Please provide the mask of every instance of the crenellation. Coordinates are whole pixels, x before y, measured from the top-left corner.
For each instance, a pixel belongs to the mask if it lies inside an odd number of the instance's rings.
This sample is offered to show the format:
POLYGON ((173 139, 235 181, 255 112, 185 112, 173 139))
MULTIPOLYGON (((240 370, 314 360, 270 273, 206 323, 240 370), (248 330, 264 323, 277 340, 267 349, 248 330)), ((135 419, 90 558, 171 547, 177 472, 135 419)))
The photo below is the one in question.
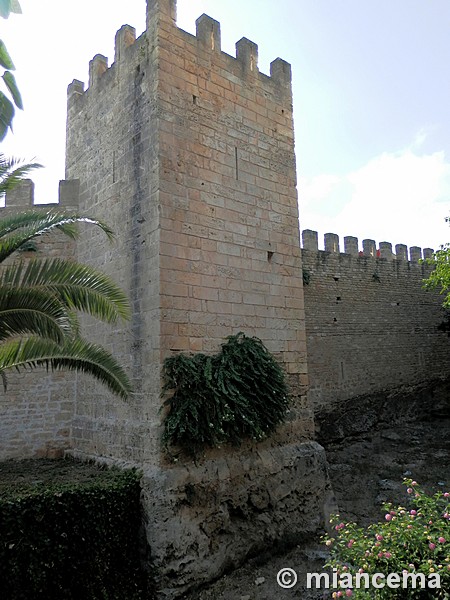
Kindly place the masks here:
POLYGON ((176 25, 177 11, 177 0, 147 0, 147 30, 154 31, 158 24, 162 21, 174 26, 176 25))
POLYGON ((30 179, 24 179, 14 188, 6 193, 5 202, 5 208, 21 210, 33 208, 34 207, 38 208, 43 207, 47 208, 52 207, 60 207, 64 208, 69 207, 72 209, 78 207, 79 199, 79 188, 80 184, 79 180, 61 180, 59 183, 58 197, 57 201, 40 204, 35 204, 35 183, 30 179))
POLYGON ((314 251, 318 251, 318 232, 311 230, 302 230, 302 243, 303 249, 314 251))
POLYGON ((271 78, 279 84, 286 88, 291 89, 292 81, 292 71, 290 63, 280 58, 278 58, 271 62, 270 67, 270 74, 271 78))
POLYGON ((379 257, 385 259, 392 259, 394 256, 392 250, 392 244, 388 242, 380 242, 379 247, 379 257))
MULTIPOLYGON (((169 24, 168 34, 172 25, 177 28, 168 60, 173 63, 171 68, 174 73, 179 69, 183 70, 187 78, 185 54, 183 48, 197 41, 199 47, 210 53, 210 63, 214 55, 221 57, 217 61, 225 63, 220 66, 229 71, 230 88, 221 91, 222 95, 237 97, 233 83, 238 83, 252 75, 258 75, 259 86, 264 87, 275 84, 277 95, 286 96, 290 104, 281 110, 281 115, 274 115, 279 130, 286 132, 284 112, 291 110, 292 94, 292 80, 291 65, 279 57, 270 63, 270 76, 260 72, 258 68, 258 45, 244 37, 236 43, 236 58, 221 51, 221 31, 219 22, 205 14, 201 15, 196 22, 196 35, 194 36, 176 27, 176 0, 147 0, 147 30, 144 35, 151 38, 159 28, 163 27, 163 23, 169 24), (175 55, 180 56, 181 62, 178 68, 175 55)), ((127 49, 136 43, 136 29, 129 25, 124 25, 116 32, 114 65, 120 65, 123 61, 122 57, 127 49)), ((107 57, 97 53, 89 64, 89 89, 96 84, 109 69, 107 57)), ((68 109, 85 93, 84 83, 75 79, 68 87, 68 109)), ((204 82, 198 80, 197 73, 193 73, 190 88, 194 101, 197 97, 196 91, 206 86, 207 92, 218 89, 209 76, 204 82)), ((253 110, 258 113, 257 120, 265 124, 267 117, 267 107, 256 104, 253 110)), ((208 61, 204 64, 205 55, 197 51, 196 64, 192 67, 196 72, 200 64, 207 67, 208 61)), ((254 91, 243 87, 240 92, 251 102, 255 102, 254 91)), ((266 133, 271 136, 274 130, 270 129, 266 133)), ((159 49, 164 54, 165 48, 159 49)), ((255 120, 254 127, 258 126, 255 120)))
POLYGON ((214 52, 221 52, 221 36, 220 23, 203 13, 196 21, 196 36, 199 42, 205 46, 205 48, 214 52))
POLYGON ((68 99, 71 99, 75 97, 75 98, 83 95, 84 93, 84 86, 85 86, 84 82, 80 81, 81 80, 74 79, 68 87, 67 91, 68 99))
POLYGON ((347 236, 345 237, 344 238, 344 252, 347 254, 353 255, 354 256, 358 256, 359 248, 358 242, 358 238, 351 236, 347 236))
POLYGON ((124 25, 116 32, 115 41, 115 57, 114 61, 116 64, 120 61, 124 54, 127 48, 135 43, 136 39, 136 32, 135 28, 129 25, 124 25))
POLYGON ((410 247, 410 262, 417 263, 419 262, 422 257, 422 251, 421 247, 413 246, 414 247, 410 247))
POLYGON ((236 43, 236 59, 242 65, 244 74, 246 75, 259 73, 258 66, 258 45, 244 37, 236 43))
POLYGON ((100 54, 96 54, 89 64, 89 88, 92 88, 106 71, 108 70, 108 58, 100 54))
MULTIPOLYGON (((409 261, 417 264, 422 258, 432 258, 434 250, 430 248, 423 249, 415 246, 410 248, 409 259, 408 256, 408 247, 403 244, 399 244, 395 245, 395 253, 394 255, 392 242, 380 242, 377 249, 377 244, 375 240, 365 238, 362 242, 363 251, 359 250, 359 242, 357 237, 349 236, 344 236, 344 253, 352 256, 391 259, 399 261, 409 261)), ((302 230, 302 249, 319 253, 318 238, 318 232, 311 230, 302 230)), ((332 233, 328 233, 324 235, 324 251, 335 254, 340 254, 340 246, 339 235, 332 233)))
POLYGON ((406 245, 402 244, 397 244, 395 247, 396 256, 397 260, 407 261, 408 259, 408 248, 406 245))
POLYGON ((72 180, 61 180, 59 183, 59 188, 58 197, 60 207, 65 207, 78 208, 79 204, 80 186, 80 179, 74 179, 72 180))
POLYGON ((324 243, 325 251, 327 252, 338 253, 340 252, 339 245, 339 237, 337 234, 331 233, 326 233, 324 236, 324 243))
POLYGON ((34 182, 29 179, 25 179, 18 185, 11 190, 7 191, 5 199, 5 208, 28 209, 32 207, 34 203, 34 182))
POLYGON ((363 245, 363 254, 364 256, 368 256, 375 257, 376 255, 376 243, 374 240, 370 239, 364 239, 362 243, 363 245))

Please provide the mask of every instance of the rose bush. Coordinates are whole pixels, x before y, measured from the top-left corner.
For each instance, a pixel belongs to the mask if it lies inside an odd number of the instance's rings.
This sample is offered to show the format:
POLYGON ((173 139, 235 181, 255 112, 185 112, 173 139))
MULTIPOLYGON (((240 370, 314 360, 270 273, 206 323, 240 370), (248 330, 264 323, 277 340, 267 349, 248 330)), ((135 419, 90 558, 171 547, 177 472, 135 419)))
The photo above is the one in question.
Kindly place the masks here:
POLYGON ((337 514, 332 519, 333 535, 324 536, 323 541, 330 550, 330 559, 326 566, 334 571, 334 588, 332 598, 349 597, 360 599, 374 598, 378 599, 395 598, 413 600, 450 599, 450 492, 446 491, 428 495, 412 479, 404 479, 407 489, 407 506, 394 507, 389 502, 383 505, 384 521, 363 528, 354 523, 342 522, 337 514), (384 587, 375 588, 372 578, 376 574, 383 574, 375 583, 384 583, 384 587), (397 574, 389 580, 388 574, 397 574), (408 578, 404 587, 404 575, 408 578), (388 586, 388 582, 393 583, 394 587, 388 586), (424 580, 426 588, 421 587, 424 580), (358 575, 360 584, 357 588, 358 575), (369 587, 365 586, 368 579, 369 587))

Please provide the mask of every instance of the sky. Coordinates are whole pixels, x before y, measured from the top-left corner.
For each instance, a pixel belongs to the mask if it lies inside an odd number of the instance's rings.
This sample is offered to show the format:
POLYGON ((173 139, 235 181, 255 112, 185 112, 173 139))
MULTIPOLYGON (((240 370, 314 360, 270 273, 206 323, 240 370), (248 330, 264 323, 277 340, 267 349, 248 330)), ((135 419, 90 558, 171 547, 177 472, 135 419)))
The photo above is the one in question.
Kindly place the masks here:
MULTIPOLYGON (((204 12, 221 23, 222 50, 235 57, 235 43, 244 36, 259 45, 259 70, 268 74, 270 62, 279 56, 292 64, 300 227, 319 231, 319 247, 323 248, 323 234, 330 232, 345 236, 381 241, 433 248, 450 241, 450 226, 444 220, 450 213, 450 1, 444 0, 246 0, 178 0, 177 21, 180 28, 195 34, 195 20, 204 12)), ((88 83, 88 63, 97 52, 114 59, 114 35, 123 24, 134 25, 138 36, 145 30, 145 0, 76 0, 20 0, 23 13, 0 21, 0 35, 16 65, 16 76, 24 101, 24 111, 19 111, 14 121, 14 133, 7 136, 0 149, 7 155, 39 160, 46 168, 34 174, 36 202, 56 202, 59 180, 64 178, 65 131, 67 85, 75 78, 88 83)))

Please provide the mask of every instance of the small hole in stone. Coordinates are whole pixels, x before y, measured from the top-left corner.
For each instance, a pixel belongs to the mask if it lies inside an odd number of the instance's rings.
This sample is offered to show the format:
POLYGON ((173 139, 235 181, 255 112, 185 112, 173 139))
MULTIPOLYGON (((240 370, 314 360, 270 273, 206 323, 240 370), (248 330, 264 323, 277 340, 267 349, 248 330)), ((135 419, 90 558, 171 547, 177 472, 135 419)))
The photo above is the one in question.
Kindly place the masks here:
POLYGON ((197 96, 195 95, 193 95, 193 104, 197 104, 197 96))
POLYGON ((339 301, 341 300, 341 297, 339 296, 337 296, 336 300, 339 301))
POLYGON ((337 322, 337 318, 336 317, 332 320, 335 322, 337 322))
POLYGON ((268 262, 271 262, 274 252, 272 251, 268 251, 267 254, 267 258, 268 262))

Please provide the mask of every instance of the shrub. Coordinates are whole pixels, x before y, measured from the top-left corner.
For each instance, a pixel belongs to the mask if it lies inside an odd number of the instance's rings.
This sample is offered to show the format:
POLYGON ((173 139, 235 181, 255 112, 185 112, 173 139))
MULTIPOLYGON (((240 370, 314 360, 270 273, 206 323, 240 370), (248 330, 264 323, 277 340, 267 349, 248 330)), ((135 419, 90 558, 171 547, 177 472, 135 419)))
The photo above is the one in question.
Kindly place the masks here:
POLYGON ((331 550, 331 557, 326 566, 336 570, 341 581, 333 593, 332 598, 343 597, 389 599, 394 598, 427 600, 432 599, 448 599, 450 587, 450 492, 439 492, 431 496, 423 492, 414 480, 405 479, 409 499, 407 507, 394 507, 389 503, 382 505, 385 513, 383 522, 370 525, 364 529, 353 523, 340 522, 339 516, 333 516, 334 536, 324 536, 324 542, 331 550), (381 589, 370 587, 365 590, 362 582, 360 589, 352 589, 346 585, 350 576, 355 586, 356 573, 368 573, 371 582, 373 574, 380 573, 386 575, 396 572, 402 578, 404 573, 423 574, 429 589, 421 589, 418 579, 416 590, 412 586, 410 577, 408 586, 404 588, 401 578, 400 587, 395 589, 387 586, 381 589), (433 586, 440 578, 440 588, 433 586))
POLYGON ((164 364, 164 381, 163 392, 173 391, 173 395, 166 401, 169 411, 165 419, 164 442, 182 447, 194 456, 200 449, 217 446, 227 442, 238 444, 245 438, 260 440, 269 435, 284 420, 288 406, 288 395, 284 372, 259 339, 239 334, 229 337, 219 353, 211 356, 203 354, 187 355, 181 354, 167 358, 164 364))
POLYGON ((141 524, 139 475, 135 471, 101 470, 95 480, 81 483, 67 483, 48 486, 37 485, 17 490, 2 490, 0 497, 0 597, 10 600, 21 600, 28 598, 35 600, 63 599, 72 600, 83 598, 91 600, 139 600, 149 597, 150 579, 141 567, 141 551, 139 539, 141 524))

